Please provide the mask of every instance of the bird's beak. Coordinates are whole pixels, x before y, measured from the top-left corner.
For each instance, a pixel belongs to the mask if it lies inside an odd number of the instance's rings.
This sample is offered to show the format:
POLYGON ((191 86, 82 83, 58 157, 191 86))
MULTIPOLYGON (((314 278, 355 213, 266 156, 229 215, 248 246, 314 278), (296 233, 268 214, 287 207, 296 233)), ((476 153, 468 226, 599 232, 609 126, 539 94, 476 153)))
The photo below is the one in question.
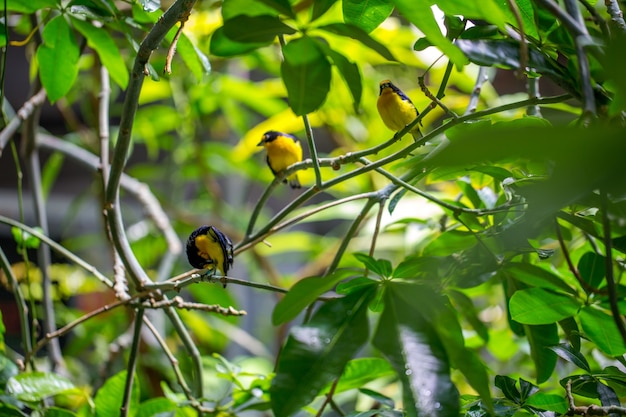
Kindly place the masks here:
POLYGON ((259 146, 263 146, 264 142, 264 139, 263 139, 256 145, 259 146))

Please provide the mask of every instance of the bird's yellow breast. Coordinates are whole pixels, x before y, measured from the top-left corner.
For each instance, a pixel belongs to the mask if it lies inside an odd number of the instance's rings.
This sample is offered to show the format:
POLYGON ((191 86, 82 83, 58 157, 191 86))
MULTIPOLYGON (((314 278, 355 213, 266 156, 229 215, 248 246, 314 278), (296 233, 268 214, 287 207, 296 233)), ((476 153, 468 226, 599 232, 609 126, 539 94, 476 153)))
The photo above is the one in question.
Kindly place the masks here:
POLYGON ((291 165, 302 160, 302 149, 300 143, 293 140, 291 137, 280 136, 275 139, 264 144, 267 151, 267 157, 269 165, 274 172, 278 172, 282 171, 291 165))
POLYGON ((207 265, 212 264, 224 274, 224 250, 218 241, 217 241, 207 234, 208 235, 201 235, 196 237, 195 242, 196 247, 198 250, 198 255, 207 260, 207 265))
POLYGON ((384 88, 378 98, 377 105, 378 110, 383 121, 388 128, 394 131, 398 131, 402 129, 408 124, 412 122, 417 116, 417 112, 414 106, 411 102, 404 100, 390 88, 384 88))

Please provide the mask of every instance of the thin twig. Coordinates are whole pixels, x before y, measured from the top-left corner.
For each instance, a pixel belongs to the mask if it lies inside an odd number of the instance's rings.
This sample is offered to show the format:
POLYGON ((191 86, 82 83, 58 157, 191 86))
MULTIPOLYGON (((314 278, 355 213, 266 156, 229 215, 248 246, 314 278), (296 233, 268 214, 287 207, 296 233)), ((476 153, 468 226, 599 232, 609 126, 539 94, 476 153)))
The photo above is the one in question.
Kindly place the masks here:
POLYGON ((163 72, 166 74, 172 74, 172 62, 174 55, 176 51, 177 44, 184 27, 185 22, 188 18, 188 14, 186 20, 181 20, 180 25, 175 35, 169 48, 167 53, 163 72))
POLYGON ((47 97, 45 89, 42 88, 34 95, 27 100, 17 112, 15 117, 11 119, 7 125, 0 133, 0 156, 2 155, 2 151, 12 136, 27 118, 38 108, 44 103, 47 97))
POLYGON ((139 356, 139 348, 141 340, 141 331, 143 323, 143 319, 145 311, 142 307, 136 310, 133 335, 132 344, 126 369, 126 378, 121 408, 120 409, 120 417, 127 417, 130 410, 130 404, 132 396, 134 379, 138 356, 139 356))
POLYGON ((626 32, 626 23, 624 20, 623 14, 620 8, 619 4, 617 0, 605 0, 605 5, 607 9, 607 13, 611 16, 611 21, 617 28, 623 32, 626 32))
POLYGON ((16 227, 34 236, 51 247, 55 251, 92 274, 104 284, 108 287, 113 288, 113 283, 95 267, 62 246, 39 231, 7 217, 0 215, 0 223, 8 224, 8 225, 16 227))
POLYGON ((511 11, 515 17, 519 32, 520 36, 520 67, 518 70, 517 78, 522 78, 525 72, 529 71, 529 59, 528 46, 526 42, 526 38, 523 25, 523 21, 517 4, 515 0, 507 0, 508 6, 511 11))
POLYGON ((618 292, 614 277, 614 273, 612 251, 611 227, 608 210, 609 200, 606 190, 602 189, 600 192, 602 221, 603 231, 603 238, 605 249, 606 278, 609 295, 609 302, 613 318, 623 340, 626 344, 626 325, 623 317, 618 305, 618 292))
POLYGON ((555 228, 560 247, 567 264, 570 270, 578 282, 585 291, 589 293, 595 293, 598 291, 593 288, 585 281, 583 279, 578 270, 573 263, 569 254, 569 250, 565 244, 562 234, 560 224, 559 226, 558 220, 555 219, 555 228))
POLYGON ((593 404, 586 406, 576 406, 574 400, 572 392, 572 379, 569 379, 566 384, 566 395, 568 402, 568 409, 566 415, 571 416, 577 415, 586 416, 608 416, 612 414, 626 415, 626 408, 619 406, 600 406, 593 404))
POLYGON ((440 99, 433 95, 425 84, 424 75, 418 77, 418 83, 420 86, 421 90, 427 98, 429 98, 433 102, 437 104, 443 110, 447 116, 454 118, 460 117, 454 112, 447 107, 440 99))
POLYGON ((609 27, 606 20, 601 16, 598 10, 595 6, 590 4, 587 0, 579 0, 582 5, 584 6, 587 11, 593 18, 595 22, 600 28, 605 39, 609 39, 611 35, 609 27))
POLYGON ((107 219, 116 248, 120 254, 125 267, 134 284, 139 287, 151 281, 139 263, 132 250, 125 234, 119 199, 119 187, 131 143, 133 123, 138 106, 139 97, 145 76, 144 71, 153 50, 157 48, 168 32, 181 18, 191 12, 196 0, 177 0, 161 17, 141 43, 135 59, 125 97, 119 129, 119 133, 111 163, 111 168, 105 196, 105 211, 107 215, 107 219))
MULTIPOLYGON (((11 268, 9 261, 1 247, 0 248, 0 267, 3 271, 12 289, 18 308, 18 314, 20 322, 21 334, 23 348, 25 352, 31 351, 32 347, 31 331, 28 318, 29 309, 19 283, 18 282, 11 268)), ((29 360, 25 360, 23 366, 29 364, 34 371, 34 362, 32 358, 29 360)))
MULTIPOLYGON (((527 77, 527 86, 529 98, 535 98, 540 97, 539 86, 539 77, 527 77)), ((528 116, 542 117, 541 111, 538 105, 527 106, 527 110, 526 112, 528 116)))
POLYGON ((488 81, 489 78, 487 73, 489 68, 480 65, 478 72, 475 85, 470 96, 469 103, 464 115, 473 114, 476 110, 478 105, 483 84, 488 81))
POLYGON ((315 417, 321 417, 325 408, 329 404, 332 399, 335 390, 339 381, 339 377, 333 381, 333 382, 328 393, 326 394, 325 399, 323 403, 320 407, 315 417))
POLYGON ((153 298, 141 304, 147 308, 156 309, 161 309, 169 307, 174 307, 178 309, 192 310, 196 310, 216 313, 225 316, 243 316, 248 314, 245 310, 237 310, 231 306, 226 308, 216 304, 214 305, 209 305, 201 303, 189 302, 185 301, 181 296, 176 296, 171 299, 157 301, 153 298))

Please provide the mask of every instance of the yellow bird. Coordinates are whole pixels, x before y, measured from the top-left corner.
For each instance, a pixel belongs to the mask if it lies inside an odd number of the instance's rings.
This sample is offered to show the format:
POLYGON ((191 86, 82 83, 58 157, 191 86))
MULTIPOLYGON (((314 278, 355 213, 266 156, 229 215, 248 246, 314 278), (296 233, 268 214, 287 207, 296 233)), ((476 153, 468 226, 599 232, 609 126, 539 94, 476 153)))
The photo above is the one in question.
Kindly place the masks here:
MULTIPOLYGON (((263 136, 257 146, 263 146, 266 150, 267 154, 266 159, 268 165, 273 174, 276 176, 287 168, 295 163, 302 161, 302 148, 298 139, 293 135, 276 131, 268 131, 263 136)), ((288 183, 293 188, 300 188, 301 186, 296 173, 294 173, 287 178, 282 182, 288 183)))
MULTIPOLYGON (((380 82, 380 90, 377 102, 377 109, 383 121, 388 128, 396 132, 401 130, 414 120, 420 114, 410 99, 396 86, 389 80, 384 80, 380 82)), ((417 124, 411 131, 412 136, 416 140, 422 136, 417 124)))
MULTIPOLYGON (((195 268, 202 269, 210 269, 214 274, 217 269, 221 272, 223 276, 227 275, 229 269, 233 263, 233 246, 231 240, 214 226, 208 226, 204 225, 199 227, 191 233, 187 241, 186 248, 186 252, 189 263, 195 268)), ((224 288, 226 284, 224 280, 224 288)))

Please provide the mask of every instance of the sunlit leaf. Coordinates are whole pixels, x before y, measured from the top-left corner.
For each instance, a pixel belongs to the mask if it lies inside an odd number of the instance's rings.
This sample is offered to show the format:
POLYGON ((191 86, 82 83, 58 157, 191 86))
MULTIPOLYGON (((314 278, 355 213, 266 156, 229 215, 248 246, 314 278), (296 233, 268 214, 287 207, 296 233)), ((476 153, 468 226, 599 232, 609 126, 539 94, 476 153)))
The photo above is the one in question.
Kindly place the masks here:
POLYGON ((612 316, 592 306, 584 306, 579 313, 583 334, 598 346, 598 348, 606 354, 613 357, 626 353, 626 345, 619 332, 612 316))
POLYGON ((272 316, 272 324, 278 325, 294 319, 302 310, 315 301, 315 299, 335 286, 340 281, 346 278, 345 274, 340 271, 325 277, 310 277, 299 280, 279 302, 275 307, 272 316))
POLYGON ((548 324, 546 325, 524 325, 524 331, 528 340, 531 350, 531 356, 535 365, 536 375, 536 380, 539 385, 551 377, 557 362, 557 355, 547 347, 558 344, 559 338, 556 324, 548 324))
MULTIPOLYGON (((606 264, 605 257, 594 252, 586 252, 580 259, 577 266, 581 277, 592 289, 597 289, 606 275, 606 264)), ((582 289, 589 290, 584 288, 582 289)))
POLYGON ((358 112, 362 94, 362 80, 358 65, 350 61, 343 55, 331 49, 324 43, 319 42, 319 44, 325 52, 328 57, 332 60, 333 64, 338 70, 347 85, 354 100, 353 106, 355 113, 358 112))
POLYGON ((318 27, 321 29, 338 35, 352 38, 359 41, 364 45, 379 53, 383 57, 391 61, 395 61, 396 60, 386 46, 372 38, 366 31, 354 25, 338 23, 334 23, 318 27))
POLYGON ((580 302, 571 296, 565 294, 554 292, 541 288, 534 287, 514 292, 509 304, 512 319, 524 324, 548 324, 555 323, 562 319, 575 315, 581 306, 580 302))
POLYGON ((394 0, 394 3, 399 12, 425 34, 429 41, 440 50, 459 68, 467 64, 468 60, 463 54, 459 48, 443 35, 435 18, 429 2, 425 0, 394 0))
POLYGON ((326 57, 315 41, 307 36, 288 42, 283 49, 284 60, 281 66, 281 74, 288 93, 289 104, 296 115, 303 115, 314 111, 321 106, 325 100, 330 89, 331 71, 331 66, 326 57))
POLYGON ((231 57, 248 53, 262 47, 269 45, 274 39, 266 42, 246 42, 248 43, 232 41, 224 32, 224 28, 220 27, 212 34, 210 42, 210 52, 214 55, 224 57, 231 57))
POLYGON ((53 396, 74 388, 74 384, 68 379, 57 374, 44 372, 23 372, 12 377, 7 381, 6 388, 7 393, 21 401, 30 402, 39 402, 53 396))
POLYGON ((46 24, 42 33, 43 43, 37 50, 37 57, 40 67, 40 75, 41 81, 46 90, 48 97, 51 102, 55 102, 66 94, 70 89, 74 83, 78 73, 78 68, 79 48, 75 38, 64 16, 60 15, 55 17, 46 24))
POLYGON ((342 3, 344 20, 345 22, 359 27, 369 33, 381 24, 391 13, 394 7, 393 1, 389 0, 375 0, 366 2, 358 0, 344 0, 342 3))
POLYGON ((118 48, 112 38, 107 31, 96 27, 89 23, 78 19, 72 19, 72 25, 88 40, 88 45, 96 51, 100 59, 109 72, 112 79, 124 90, 127 86, 129 78, 129 72, 118 48))
MULTIPOLYGON (((124 370, 107 379, 97 392, 94 400, 96 409, 96 417, 110 417, 119 415, 125 390, 127 370, 124 370)), ((129 406, 129 414, 134 414, 139 402, 139 381, 134 378, 129 406)))
POLYGON ((225 35, 232 40, 236 42, 247 43, 259 43, 272 42, 278 35, 291 34, 295 33, 296 30, 285 24, 277 17, 269 15, 254 16, 242 15, 237 15, 225 21, 223 26, 225 35))
MULTIPOLYGON (((379 378, 388 377, 395 375, 395 371, 386 359, 378 358, 356 358, 348 362, 335 388, 335 393, 343 392, 348 390, 360 388, 372 381, 379 378)), ((330 385, 326 388, 330 389, 330 385)))

